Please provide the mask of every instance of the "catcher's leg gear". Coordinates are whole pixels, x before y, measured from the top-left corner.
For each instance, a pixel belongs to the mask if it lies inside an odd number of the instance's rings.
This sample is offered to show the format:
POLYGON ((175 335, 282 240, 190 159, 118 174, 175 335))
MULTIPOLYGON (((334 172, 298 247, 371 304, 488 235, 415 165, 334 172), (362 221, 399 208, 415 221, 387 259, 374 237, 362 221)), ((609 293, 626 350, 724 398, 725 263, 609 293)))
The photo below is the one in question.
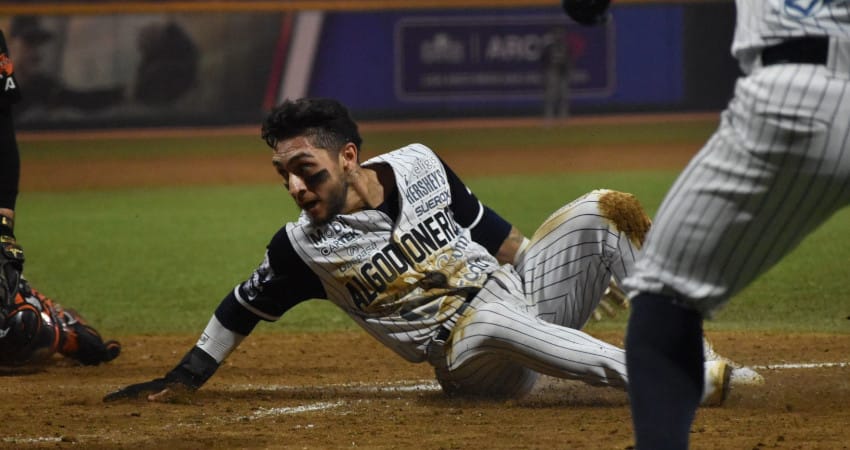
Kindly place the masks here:
POLYGON ((50 311, 60 326, 60 337, 59 344, 56 350, 63 355, 76 360, 85 365, 95 365, 112 360, 120 354, 121 346, 117 341, 112 340, 105 342, 97 331, 87 323, 77 311, 64 308, 33 288, 29 288, 31 295, 39 300, 45 308, 50 311))
POLYGON ((38 299, 31 294, 25 281, 21 280, 22 285, 16 294, 14 300, 3 313, 5 317, 5 326, 0 331, 0 365, 21 365, 43 361, 47 359, 57 351, 62 334, 59 322, 53 312, 38 299))
POLYGON ((59 353, 87 365, 94 365, 112 360, 120 354, 121 345, 115 341, 104 342, 97 331, 86 323, 76 311, 64 308, 28 285, 25 279, 21 279, 13 307, 6 313, 6 327, 0 330, 0 365, 22 365, 46 360, 54 354, 59 353))

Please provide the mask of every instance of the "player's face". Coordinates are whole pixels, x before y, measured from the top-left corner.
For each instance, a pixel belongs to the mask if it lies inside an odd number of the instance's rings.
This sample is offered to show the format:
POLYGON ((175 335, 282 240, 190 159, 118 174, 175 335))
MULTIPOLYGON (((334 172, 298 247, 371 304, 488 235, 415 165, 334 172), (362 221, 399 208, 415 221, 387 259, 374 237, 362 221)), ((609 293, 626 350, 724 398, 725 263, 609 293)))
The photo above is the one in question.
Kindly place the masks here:
POLYGON ((314 224, 319 225, 325 224, 344 210, 348 192, 348 184, 344 175, 342 154, 336 155, 324 149, 314 147, 307 138, 300 136, 278 142, 274 151, 272 161, 277 171, 283 179, 284 184, 296 203, 307 215, 314 224))

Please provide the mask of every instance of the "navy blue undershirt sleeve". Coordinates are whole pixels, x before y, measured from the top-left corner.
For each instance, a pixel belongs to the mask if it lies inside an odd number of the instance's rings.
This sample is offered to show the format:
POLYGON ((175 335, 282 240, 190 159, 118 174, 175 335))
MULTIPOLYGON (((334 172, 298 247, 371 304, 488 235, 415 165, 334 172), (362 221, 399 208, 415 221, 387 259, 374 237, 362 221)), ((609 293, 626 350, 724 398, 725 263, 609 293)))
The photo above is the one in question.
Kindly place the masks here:
POLYGON ((234 332, 247 336, 259 322, 261 318, 250 311, 240 304, 236 298, 232 290, 221 302, 215 311, 215 316, 224 327, 234 332))
POLYGON ((441 160, 446 172, 451 192, 452 201, 450 208, 456 221, 463 227, 470 228, 472 239, 486 248, 491 255, 496 255, 502 244, 509 235, 512 225, 490 208, 482 204, 446 163, 441 160))
POLYGON ((235 292, 231 292, 223 299, 215 313, 216 317, 226 328, 244 335, 249 334, 260 320, 275 320, 296 305, 306 300, 317 298, 326 298, 326 294, 319 278, 313 273, 296 253, 283 227, 272 239, 267 247, 266 258, 248 279, 238 285, 235 292), (248 303, 248 308, 242 303, 248 303))

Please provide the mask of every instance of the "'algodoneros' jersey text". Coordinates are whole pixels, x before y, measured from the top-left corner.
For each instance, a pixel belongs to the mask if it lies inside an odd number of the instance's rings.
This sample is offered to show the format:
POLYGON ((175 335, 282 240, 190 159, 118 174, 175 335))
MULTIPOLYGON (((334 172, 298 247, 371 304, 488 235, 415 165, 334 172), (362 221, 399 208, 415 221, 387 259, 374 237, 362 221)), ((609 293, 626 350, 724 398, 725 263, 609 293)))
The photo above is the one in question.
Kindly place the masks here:
POLYGON ((448 320, 469 294, 477 291, 499 264, 485 248, 471 239, 470 232, 456 222, 450 209, 451 193, 445 170, 437 155, 421 144, 413 144, 364 162, 364 167, 374 164, 387 164, 393 169, 399 194, 399 217, 390 217, 380 210, 366 210, 338 216, 323 226, 314 226, 303 213, 296 223, 287 224, 286 231, 297 254, 320 279, 328 298, 340 307, 377 339, 409 361, 422 361, 429 341, 440 325, 448 320))

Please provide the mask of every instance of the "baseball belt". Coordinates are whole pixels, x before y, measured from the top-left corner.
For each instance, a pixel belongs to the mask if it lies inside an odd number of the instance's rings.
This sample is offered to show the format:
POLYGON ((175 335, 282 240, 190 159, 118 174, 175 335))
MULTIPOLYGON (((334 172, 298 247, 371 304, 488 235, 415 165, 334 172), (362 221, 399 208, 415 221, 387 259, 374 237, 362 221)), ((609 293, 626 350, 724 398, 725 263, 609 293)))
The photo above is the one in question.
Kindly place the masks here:
MULTIPOLYGON (((463 304, 454 312, 453 316, 461 316, 469 306, 469 305, 481 289, 478 288, 468 290, 463 304)), ((450 336, 451 334, 451 329, 444 324, 442 324, 434 336, 433 340, 441 344, 445 344, 450 336)))
POLYGON ((761 53, 762 66, 768 66, 776 64, 809 64, 824 65, 827 63, 829 54, 829 38, 825 36, 810 36, 790 39, 776 45, 764 48, 761 53))

